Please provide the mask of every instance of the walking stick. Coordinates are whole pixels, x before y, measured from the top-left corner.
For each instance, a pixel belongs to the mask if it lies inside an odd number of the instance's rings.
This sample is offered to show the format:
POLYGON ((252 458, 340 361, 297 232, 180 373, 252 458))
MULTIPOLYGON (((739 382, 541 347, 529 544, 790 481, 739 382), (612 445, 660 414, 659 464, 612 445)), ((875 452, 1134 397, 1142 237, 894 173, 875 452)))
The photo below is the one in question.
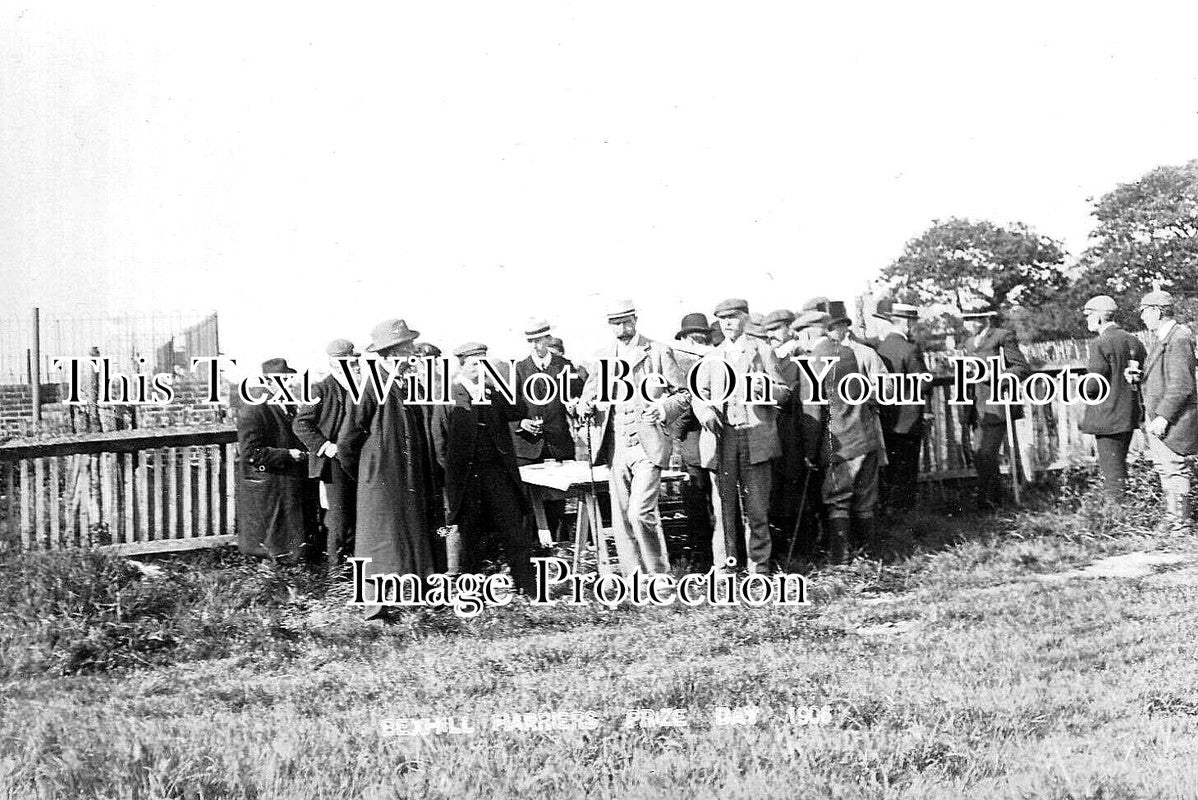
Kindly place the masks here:
POLYGON ((805 471, 806 472, 795 524, 792 533, 786 561, 786 572, 790 573, 791 562, 795 545, 797 540, 805 509, 812 471, 814 471, 808 466, 805 471))
MULTIPOLYGON (((1021 457, 1016 445, 1014 424, 1009 404, 1003 404, 1007 440, 1014 501, 1017 507, 1021 507, 1021 496, 1019 474, 1021 457)), ((1005 373, 1006 365, 1005 354, 1000 350, 1000 364, 1005 373)))

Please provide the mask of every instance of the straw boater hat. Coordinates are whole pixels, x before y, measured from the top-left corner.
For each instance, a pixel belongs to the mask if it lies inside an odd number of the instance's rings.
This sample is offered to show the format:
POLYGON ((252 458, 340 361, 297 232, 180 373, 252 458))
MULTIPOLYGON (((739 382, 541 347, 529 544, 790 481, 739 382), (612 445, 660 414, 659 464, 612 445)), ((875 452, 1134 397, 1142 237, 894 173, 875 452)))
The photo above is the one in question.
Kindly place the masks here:
POLYGON ((913 320, 918 318, 918 309, 913 305, 901 303, 897 303, 887 297, 879 300, 873 316, 884 320, 903 319, 913 320))
POLYGON ((609 304, 607 311, 607 319, 610 324, 636 315, 636 310, 632 300, 620 300, 609 304))
POLYGON ((529 321, 525 327, 525 336, 528 341, 534 341, 540 338, 552 335, 551 327, 547 320, 540 319, 534 319, 529 321))
POLYGON ((979 320, 989 318, 996 316, 997 311, 991 307, 978 304, 963 308, 960 315, 962 319, 974 319, 979 320))

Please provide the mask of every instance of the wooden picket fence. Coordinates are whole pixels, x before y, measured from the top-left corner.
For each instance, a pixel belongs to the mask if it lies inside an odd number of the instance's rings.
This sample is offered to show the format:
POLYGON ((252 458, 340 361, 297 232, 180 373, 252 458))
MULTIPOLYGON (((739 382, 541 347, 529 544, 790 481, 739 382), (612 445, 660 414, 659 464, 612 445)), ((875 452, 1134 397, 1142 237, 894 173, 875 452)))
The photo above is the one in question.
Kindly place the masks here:
POLYGON ((61 440, 0 444, 0 486, 4 496, 0 508, 0 549, 43 550, 76 547, 104 547, 128 553, 148 553, 205 547, 232 541, 235 528, 235 429, 225 427, 203 430, 159 429, 76 435, 61 440))
MULTIPOLYGON (((132 554, 183 550, 229 543, 235 540, 236 430, 229 426, 197 429, 154 429, 75 435, 57 440, 0 443, 0 551, 101 547, 132 554)), ((1094 460, 1093 440, 1077 430, 1085 406, 1058 401, 1046 406, 1025 406, 1026 416, 1014 425, 1024 473, 1030 476, 1094 460)), ((960 407, 950 404, 949 377, 932 381, 932 421, 925 438, 921 464, 921 481, 942 481, 974 475, 969 430, 960 423, 960 407)))

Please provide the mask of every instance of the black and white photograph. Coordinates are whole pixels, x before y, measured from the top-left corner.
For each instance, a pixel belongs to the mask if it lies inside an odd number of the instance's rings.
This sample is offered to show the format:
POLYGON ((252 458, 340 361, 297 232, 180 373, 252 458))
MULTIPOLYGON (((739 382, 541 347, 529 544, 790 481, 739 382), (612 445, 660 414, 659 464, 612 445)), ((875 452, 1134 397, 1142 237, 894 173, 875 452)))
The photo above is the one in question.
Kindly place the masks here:
POLYGON ((1193 800, 1198 792, 1198 524, 1192 495, 1198 433, 1198 7, 1191 3, 831 3, 33 4, 0 2, 0 799, 247 800, 626 798, 1193 800))

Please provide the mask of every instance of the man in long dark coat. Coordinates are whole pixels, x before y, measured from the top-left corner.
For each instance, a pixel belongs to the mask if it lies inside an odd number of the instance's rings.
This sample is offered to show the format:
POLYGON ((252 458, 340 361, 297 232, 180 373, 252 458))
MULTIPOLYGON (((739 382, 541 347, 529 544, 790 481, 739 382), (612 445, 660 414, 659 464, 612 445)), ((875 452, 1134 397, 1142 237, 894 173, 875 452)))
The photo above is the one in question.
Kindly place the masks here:
MULTIPOLYGON (((401 374, 380 397, 369 379, 359 403, 351 405, 336 456, 357 482, 357 523, 354 557, 372 559, 362 570, 367 580, 375 574, 412 574, 424 578, 434 572, 433 523, 437 498, 432 483, 430 463, 431 454, 422 407, 405 403, 401 374)), ((396 358, 395 372, 403 372, 418 334, 401 319, 389 319, 374 327, 367 351, 376 353, 383 359, 396 358)), ((383 610, 373 595, 373 585, 367 581, 367 619, 381 617, 383 610)), ((388 368, 380 364, 380 374, 385 378, 388 368)))
POLYGON ((486 355, 486 346, 469 342, 454 351, 462 366, 451 386, 452 405, 437 405, 434 410, 433 432, 437 457, 445 472, 445 523, 459 526, 461 537, 462 573, 479 572, 487 549, 487 534, 495 534, 508 560, 515 588, 531 596, 535 588, 530 558, 537 541, 529 523, 531 508, 520 477, 509 424, 524 417, 524 412, 481 379, 479 361, 486 355), (478 402, 472 393, 480 390, 478 400, 487 399, 487 403, 478 402))
MULTIPOLYGON (((331 373, 313 386, 314 403, 300 408, 293 423, 293 431, 308 450, 308 475, 323 482, 328 507, 324 515, 324 526, 326 530, 326 561, 330 568, 336 567, 346 553, 352 552, 357 490, 356 483, 336 459, 340 432, 348 412, 346 379, 341 368, 340 359, 356 359, 360 355, 348 339, 336 339, 326 348, 331 373)), ((357 375, 356 362, 351 365, 351 370, 357 375)))
POLYGON ((1112 321, 1118 307, 1112 297, 1100 294, 1088 300, 1083 309, 1089 329, 1099 334, 1091 344, 1087 365, 1087 372, 1103 375, 1111 388, 1103 404, 1085 406, 1079 430, 1095 436, 1099 468, 1107 499, 1115 503, 1123 499, 1126 480, 1126 460, 1133 433, 1141 423, 1142 409, 1138 391, 1124 378, 1131 361, 1144 365, 1146 350, 1141 341, 1112 321))
MULTIPOLYGON (((306 545, 312 545, 316 528, 317 498, 315 482, 307 477, 307 453, 291 429, 296 407, 267 403, 241 406, 238 416, 238 447, 240 459, 240 488, 237 505, 239 548, 244 553, 266 557, 282 562, 290 562, 299 558, 306 545)), ((283 358, 275 358, 262 363, 262 374, 295 374, 283 358)))

